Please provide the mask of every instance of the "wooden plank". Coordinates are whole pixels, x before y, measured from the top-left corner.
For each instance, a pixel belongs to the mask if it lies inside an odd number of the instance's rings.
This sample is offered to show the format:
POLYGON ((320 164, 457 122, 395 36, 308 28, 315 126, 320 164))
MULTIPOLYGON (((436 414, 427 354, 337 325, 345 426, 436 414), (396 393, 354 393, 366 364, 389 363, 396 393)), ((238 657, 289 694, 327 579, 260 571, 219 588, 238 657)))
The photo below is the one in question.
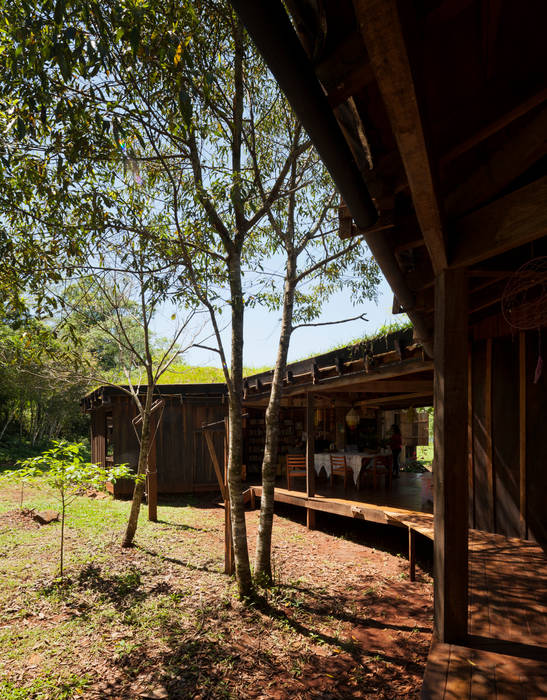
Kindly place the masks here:
POLYGON ((468 478, 469 500, 469 527, 475 527, 475 511, 474 488, 474 463, 473 440, 473 396, 472 389, 473 385, 472 380, 472 351, 470 346, 468 353, 468 478))
POLYGON ((467 319, 467 278, 464 270, 447 270, 437 276, 435 286, 435 376, 434 380, 435 442, 434 500, 435 504, 434 525, 435 530, 434 553, 434 594, 435 628, 438 639, 443 642, 463 641, 467 634, 468 592, 468 538, 467 421, 468 415, 467 392, 468 336, 467 319))
POLYGON ((148 520, 152 522, 157 522, 158 483, 156 449, 157 440, 156 439, 158 423, 161 419, 161 414, 153 413, 150 418, 150 429, 152 438, 149 450, 147 469, 147 490, 148 512, 148 520))
POLYGON ((543 156, 547 151, 547 144, 545 136, 547 132, 547 106, 523 124, 516 125, 507 136, 505 143, 500 148, 499 139, 492 147, 488 156, 481 157, 480 165, 465 177, 464 181, 447 194, 445 200, 446 212, 451 218, 461 216, 465 213, 473 210, 482 203, 489 201, 543 156))
POLYGON ((408 530, 409 546, 409 575, 410 581, 415 581, 415 532, 413 528, 409 526, 408 530))
POLYGON ((419 107, 397 7, 396 0, 353 0, 355 13, 370 58, 370 62, 381 94, 402 159, 412 195, 416 215, 436 274, 446 267, 447 261, 441 217, 419 107))
POLYGON ((452 645, 448 667, 447 678, 444 696, 446 700, 463 700, 471 697, 472 666, 469 662, 470 650, 458 646, 452 645))
POLYGON ((488 205, 460 219, 454 226, 453 247, 449 256, 450 267, 470 266, 542 237, 547 234, 547 208, 544 203, 547 199, 547 175, 532 183, 495 201, 488 205))
POLYGON ((500 117, 474 133, 465 140, 454 146, 441 157, 440 162, 444 165, 470 150, 475 146, 501 130, 547 100, 547 89, 544 89, 539 92, 531 96, 520 104, 508 111, 500 117))
POLYGON ((526 539, 528 535, 527 510, 527 500, 526 496, 527 482, 526 464, 527 460, 526 447, 526 335, 522 330, 519 334, 519 503, 521 536, 526 539))
POLYGON ((227 493, 225 487, 225 483, 223 475, 221 471, 213 441, 213 436, 209 430, 204 429, 203 432, 209 452, 210 457, 213 464, 219 487, 224 501, 227 501, 227 493))
POLYGON ((437 641, 433 641, 429 652, 425 671, 422 689, 422 700, 443 700, 445 696, 445 692, 447 679, 451 648, 450 644, 440 643, 437 641))
POLYGON ((491 532, 495 532, 496 524, 496 511, 495 482, 493 472, 493 455, 492 432, 492 339, 486 340, 486 368, 484 388, 485 392, 485 432, 486 446, 485 455, 486 459, 485 463, 489 500, 492 504, 492 509, 489 515, 490 519, 489 526, 491 532))
POLYGON ((397 402, 401 400, 409 400, 427 398, 432 396, 433 390, 432 382, 427 390, 427 391, 416 392, 393 395, 391 394, 384 397, 379 396, 369 399, 362 400, 354 404, 363 407, 372 406, 386 402, 397 402))
MULTIPOLYGON (((314 459, 315 451, 315 406, 314 395, 308 392, 306 395, 306 494, 308 498, 315 496, 315 488, 316 476, 314 459)), ((307 514, 307 525, 308 529, 314 529, 315 525, 315 515, 308 507, 307 514)))
POLYGON ((391 380, 382 380, 371 382, 366 386, 366 390, 372 392, 400 393, 407 392, 427 392, 432 393, 433 387, 433 381, 431 377, 431 380, 417 379, 399 380, 395 379, 391 380))
POLYGON ((310 392, 315 393, 333 389, 346 388, 356 389, 379 379, 385 379, 404 376, 410 374, 429 371, 433 369, 433 361, 413 358, 401 361, 396 361, 368 369, 368 374, 364 369, 341 376, 335 376, 322 378, 317 385, 312 385, 311 380, 305 384, 288 386, 284 387, 283 392, 284 397, 310 392))

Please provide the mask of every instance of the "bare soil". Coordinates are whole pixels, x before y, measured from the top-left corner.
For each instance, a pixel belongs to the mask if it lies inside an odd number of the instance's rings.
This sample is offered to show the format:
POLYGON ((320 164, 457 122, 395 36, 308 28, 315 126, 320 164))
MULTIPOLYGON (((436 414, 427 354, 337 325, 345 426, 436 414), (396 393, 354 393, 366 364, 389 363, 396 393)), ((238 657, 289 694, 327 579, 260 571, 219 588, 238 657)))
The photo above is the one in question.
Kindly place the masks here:
MULTIPOLYGON (((79 546, 95 547, 92 532, 74 527, 66 533, 73 559, 65 583, 52 581, 57 543, 42 540, 39 551, 29 551, 37 542, 15 544, 6 554, 23 568, 0 601, 0 697, 5 698, 241 698, 286 700, 297 698, 418 698, 432 632, 432 587, 430 574, 419 567, 416 582, 409 583, 404 531, 393 533, 391 528, 322 517, 316 531, 307 531, 296 511, 285 511, 275 519, 274 546, 275 585, 263 593, 263 600, 245 605, 236 599, 234 581, 223 574, 223 510, 217 504, 200 500, 192 507, 160 506, 160 522, 140 524, 135 549, 122 550, 116 533, 108 530, 110 519, 106 513, 101 548, 92 559, 78 560, 79 546)), ((0 515, 0 534, 39 526, 16 509, 0 515)), ((252 555, 257 530, 258 510, 246 514, 252 555)), ((84 498, 94 509, 120 506, 84 498)), ((56 524, 40 529, 35 537, 50 537, 56 524)))

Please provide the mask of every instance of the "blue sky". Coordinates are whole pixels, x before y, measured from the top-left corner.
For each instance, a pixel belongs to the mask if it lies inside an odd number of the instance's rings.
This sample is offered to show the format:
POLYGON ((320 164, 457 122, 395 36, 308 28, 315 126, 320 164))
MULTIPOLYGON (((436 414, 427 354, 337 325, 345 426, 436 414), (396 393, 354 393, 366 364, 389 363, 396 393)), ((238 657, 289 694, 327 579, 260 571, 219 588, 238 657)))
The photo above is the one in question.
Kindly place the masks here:
MULTIPOLYGON (((289 362, 323 352, 341 343, 350 342, 356 338, 374 333, 377 329, 386 324, 403 321, 406 317, 401 315, 393 316, 391 312, 393 295, 386 281, 382 280, 379 290, 378 304, 371 302, 353 307, 349 291, 345 291, 332 296, 324 308, 320 321, 330 321, 356 316, 362 313, 366 314, 368 322, 360 321, 332 326, 298 329, 293 333, 289 354, 289 362)), ((260 308, 246 310, 244 333, 244 364, 248 367, 274 366, 276 357, 280 314, 269 312, 260 308)), ((206 366, 220 366, 218 354, 197 348, 186 353, 185 360, 188 364, 206 366)), ((169 337, 170 331, 172 310, 167 309, 155 320, 155 330, 158 335, 169 337)), ((230 332, 227 328, 222 335, 228 354, 230 345, 230 332)), ((210 339, 206 344, 214 346, 214 340, 210 339)))

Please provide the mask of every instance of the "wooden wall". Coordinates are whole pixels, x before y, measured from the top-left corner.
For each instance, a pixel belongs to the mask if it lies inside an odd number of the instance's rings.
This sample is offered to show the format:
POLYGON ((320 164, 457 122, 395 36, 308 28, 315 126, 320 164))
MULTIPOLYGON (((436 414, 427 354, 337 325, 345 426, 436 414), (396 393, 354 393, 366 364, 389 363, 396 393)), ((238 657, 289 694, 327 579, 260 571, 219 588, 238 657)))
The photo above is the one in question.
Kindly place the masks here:
POLYGON ((533 378, 538 356, 538 331, 505 335, 475 341, 471 344, 470 359, 471 375, 470 428, 472 444, 470 487, 470 526, 511 537, 530 537, 547 549, 547 486, 546 441, 544 436, 547 432, 547 366, 538 383, 534 385, 533 378))
MULTIPOLYGON (((182 405, 178 399, 166 401, 162 419, 156 438, 156 452, 158 476, 158 492, 169 493, 215 490, 219 487, 214 469, 201 428, 205 424, 221 420, 227 413, 227 406, 223 406, 218 398, 199 398, 184 398, 182 405)), ((213 441, 219 464, 223 466, 224 454, 224 430, 215 430, 213 434, 213 441)))
MULTIPOLYGON (((202 425, 223 419, 227 412, 227 408, 218 397, 183 398, 182 403, 179 396, 166 397, 166 403, 156 437, 156 458, 158 477, 158 492, 163 493, 178 493, 219 489, 212 462, 201 429, 202 425)), ((113 396, 110 404, 93 409, 91 413, 91 433, 92 461, 104 464, 106 415, 111 411, 113 420, 113 430, 114 464, 125 464, 137 469, 139 445, 132 421, 136 414, 136 407, 129 397, 113 396)), ((213 440, 219 463, 224 464, 224 429, 213 432, 213 440)), ((128 480, 119 480, 111 490, 116 496, 131 495, 134 484, 128 480)))
POLYGON ((104 408, 101 407, 94 410, 91 414, 90 428, 91 456, 91 460, 94 464, 98 464, 104 467, 105 465, 105 447, 106 425, 106 416, 104 408))

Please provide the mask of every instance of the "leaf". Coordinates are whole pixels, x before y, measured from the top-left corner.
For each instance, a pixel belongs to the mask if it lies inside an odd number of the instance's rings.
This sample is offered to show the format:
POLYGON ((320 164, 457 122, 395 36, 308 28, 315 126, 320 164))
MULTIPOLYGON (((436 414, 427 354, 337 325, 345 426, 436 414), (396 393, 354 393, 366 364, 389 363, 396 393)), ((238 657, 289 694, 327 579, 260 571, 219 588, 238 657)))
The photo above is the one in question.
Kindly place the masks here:
POLYGON ((174 61, 174 65, 177 66, 181 60, 183 48, 182 43, 179 43, 173 60, 174 61))

